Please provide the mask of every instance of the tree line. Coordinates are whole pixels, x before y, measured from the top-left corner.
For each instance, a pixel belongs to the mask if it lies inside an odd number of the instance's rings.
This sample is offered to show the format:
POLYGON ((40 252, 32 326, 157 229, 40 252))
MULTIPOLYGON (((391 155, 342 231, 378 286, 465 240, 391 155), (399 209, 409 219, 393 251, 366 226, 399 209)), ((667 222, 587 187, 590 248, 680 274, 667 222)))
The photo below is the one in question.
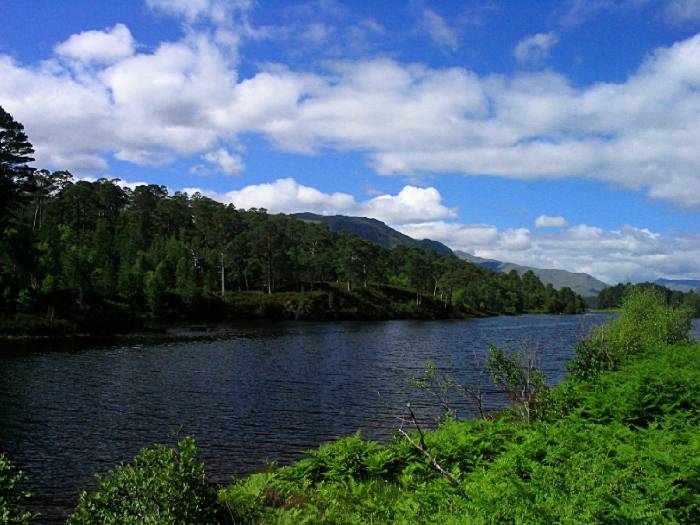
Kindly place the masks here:
POLYGON ((695 291, 681 292, 683 291, 673 290, 655 283, 646 282, 637 284, 627 283, 621 283, 601 290, 597 298, 597 304, 598 308, 619 308, 623 303, 625 298, 635 290, 646 290, 656 294, 664 300, 667 305, 673 308, 687 308, 695 318, 700 317, 700 294, 695 291))
POLYGON ((132 189, 120 186, 119 179, 77 180, 68 172, 31 168, 33 149, 21 125, 0 107, 0 312, 2 316, 33 315, 53 320, 91 311, 99 314, 116 309, 140 316, 162 316, 174 311, 186 313, 228 301, 233 295, 247 293, 310 292, 332 288, 346 294, 376 286, 410 290, 414 309, 421 309, 425 299, 452 311, 520 314, 525 311, 576 313, 584 310, 583 300, 568 288, 557 290, 542 283, 532 272, 499 274, 429 250, 400 246, 389 249, 343 232, 335 233, 322 226, 260 209, 241 210, 199 194, 171 193, 162 185, 142 185, 132 189))

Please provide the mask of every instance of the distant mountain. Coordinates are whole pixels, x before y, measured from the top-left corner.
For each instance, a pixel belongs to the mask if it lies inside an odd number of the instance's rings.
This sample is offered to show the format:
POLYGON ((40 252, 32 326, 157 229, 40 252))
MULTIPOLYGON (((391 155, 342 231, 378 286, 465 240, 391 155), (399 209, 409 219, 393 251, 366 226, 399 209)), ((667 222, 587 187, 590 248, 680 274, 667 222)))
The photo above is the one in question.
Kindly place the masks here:
POLYGON ((442 243, 428 239, 417 240, 395 230, 379 220, 362 217, 354 217, 338 215, 326 216, 307 212, 292 214, 292 216, 304 221, 325 224, 333 231, 344 231, 369 241, 388 247, 399 245, 430 249, 448 257, 458 257, 481 267, 507 273, 514 268, 520 275, 530 270, 546 284, 551 283, 557 290, 567 286, 582 297, 592 297, 597 295, 599 291, 609 285, 585 273, 574 273, 563 270, 553 269, 540 269, 477 257, 467 253, 459 251, 454 252, 448 247, 442 243))
POLYGON ((507 273, 514 269, 521 275, 530 270, 546 284, 550 283, 557 289, 565 287, 569 287, 576 293, 584 297, 592 297, 597 295, 602 289, 607 287, 608 285, 588 274, 582 273, 575 273, 558 269, 543 269, 519 265, 512 263, 503 262, 491 259, 486 259, 474 256, 465 252, 457 251, 455 253, 458 257, 474 264, 478 266, 491 269, 495 271, 507 273))
POLYGON ((399 245, 428 249, 449 257, 456 257, 452 250, 442 243, 428 239, 418 240, 412 238, 395 230, 378 220, 364 217, 354 217, 338 215, 330 216, 325 216, 307 212, 292 214, 295 218, 308 222, 321 223, 327 225, 331 231, 345 231, 368 241, 376 243, 389 248, 399 245))
POLYGON ((656 285, 657 284, 673 290, 679 291, 683 292, 696 291, 700 292, 700 280, 676 280, 670 279, 660 278, 655 281, 656 285))

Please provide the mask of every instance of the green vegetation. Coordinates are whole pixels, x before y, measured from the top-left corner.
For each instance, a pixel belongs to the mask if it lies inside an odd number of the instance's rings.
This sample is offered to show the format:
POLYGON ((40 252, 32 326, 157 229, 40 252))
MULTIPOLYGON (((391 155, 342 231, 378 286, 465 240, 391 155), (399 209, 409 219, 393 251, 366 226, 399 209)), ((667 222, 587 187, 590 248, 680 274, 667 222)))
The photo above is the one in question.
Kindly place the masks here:
POLYGON ((653 288, 631 287, 628 292, 621 306, 618 319, 603 328, 594 328, 589 336, 578 344, 574 361, 570 365, 570 369, 576 378, 587 379, 594 378, 600 372, 615 369, 632 357, 639 355, 649 348, 688 342, 687 335, 691 326, 692 311, 685 306, 675 308, 668 306, 662 293, 653 288))
MULTIPOLYGON (((490 367, 494 382, 512 395, 514 408, 478 420, 458 421, 448 414, 433 432, 421 430, 411 412, 414 431, 401 428, 387 445, 364 440, 358 435, 325 444, 298 462, 244 477, 217 489, 207 484, 192 439, 184 439, 175 450, 160 446, 143 450, 132 463, 120 466, 98 481, 96 491, 81 494, 79 505, 68 524, 119 523, 180 524, 343 524, 620 523, 699 523, 700 515, 700 346, 687 342, 688 311, 670 309, 658 293, 638 288, 623 303, 621 316, 580 343, 570 378, 556 388, 545 389, 543 378, 526 355, 492 348, 490 367), (590 344, 599 345, 611 359, 591 358, 590 344)), ((436 380, 439 387, 455 385, 429 364, 426 381, 436 380)), ((0 461, 0 495, 6 494, 7 478, 0 461)), ((1 496, 6 508, 17 500, 1 496)))
POLYGON ((327 227, 282 215, 268 215, 264 209, 239 210, 197 194, 169 193, 164 186, 144 185, 131 190, 120 186, 117 180, 75 181, 69 172, 30 169, 33 150, 21 125, 0 109, 0 334, 25 334, 108 333, 132 331, 149 318, 216 320, 233 317, 263 317, 296 319, 427 318, 539 311, 574 314, 584 310, 582 299, 566 288, 558 291, 546 286, 533 274, 499 274, 434 251, 398 245, 390 249, 342 232, 332 232, 327 227))
POLYGON ((605 310, 619 308, 628 294, 637 289, 647 290, 651 290, 663 297, 665 304, 675 308, 683 307, 689 309, 693 317, 700 318, 700 293, 695 290, 690 290, 685 292, 668 288, 659 284, 646 282, 647 283, 633 284, 629 283, 625 284, 620 283, 614 286, 603 289, 598 295, 597 300, 597 308, 605 310))
POLYGON ((19 485, 25 477, 21 471, 17 471, 4 454, 0 453, 0 524, 5 525, 23 525, 28 524, 33 516, 31 512, 21 510, 20 507, 24 506, 29 498, 29 494, 21 490, 19 485))
POLYGON ((216 493, 206 481, 203 464, 196 458, 197 450, 193 438, 184 438, 175 449, 157 445, 150 449, 143 449, 130 464, 123 465, 110 472, 106 477, 98 476, 97 490, 91 493, 81 492, 78 508, 68 521, 68 525, 128 525, 132 524, 177 525, 205 524, 218 522, 217 516, 216 493))

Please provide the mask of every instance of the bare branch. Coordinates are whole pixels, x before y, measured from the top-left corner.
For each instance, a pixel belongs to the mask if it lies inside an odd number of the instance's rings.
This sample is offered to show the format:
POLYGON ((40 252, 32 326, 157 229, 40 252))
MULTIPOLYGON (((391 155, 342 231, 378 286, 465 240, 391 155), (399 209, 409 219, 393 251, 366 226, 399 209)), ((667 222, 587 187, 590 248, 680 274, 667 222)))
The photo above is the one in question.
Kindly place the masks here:
MULTIPOLYGON (((424 434, 411 407, 410 403, 405 404, 409 411, 411 420, 419 435, 419 441, 417 441, 407 432, 401 427, 398 428, 398 432, 406 438, 409 443, 429 459, 433 467, 438 473, 444 477, 454 486, 462 492, 464 491, 459 481, 440 465, 436 458, 428 449, 425 443, 424 434)), ((402 422, 406 419, 399 418, 402 422)))

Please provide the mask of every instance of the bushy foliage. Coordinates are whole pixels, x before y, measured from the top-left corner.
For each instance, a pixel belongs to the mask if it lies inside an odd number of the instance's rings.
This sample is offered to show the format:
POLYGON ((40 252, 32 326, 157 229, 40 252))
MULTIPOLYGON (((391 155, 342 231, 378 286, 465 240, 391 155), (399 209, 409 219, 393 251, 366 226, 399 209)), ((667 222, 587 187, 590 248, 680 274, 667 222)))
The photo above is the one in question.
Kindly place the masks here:
POLYGON ((122 465, 111 471, 107 475, 97 477, 97 488, 92 492, 81 492, 78 508, 68 521, 69 525, 126 525, 130 524, 175 525, 209 524, 217 522, 216 513, 217 509, 215 493, 207 483, 203 465, 196 457, 197 449, 193 439, 185 438, 174 448, 157 445, 152 448, 142 450, 131 463, 122 465))
POLYGON ((26 314, 17 314, 4 318, 0 318, 0 334, 4 334, 12 336, 50 336, 62 335, 75 332, 77 326, 64 320, 58 319, 51 320, 41 316, 26 314))
POLYGON ((546 386, 546 379, 544 373, 537 367, 535 351, 521 352, 515 352, 498 348, 493 345, 489 345, 490 357, 488 363, 492 379, 495 385, 508 394, 510 398, 515 404, 515 408, 521 419, 528 422, 532 420, 537 412, 538 398, 546 386))
POLYGON ((20 489, 19 485, 24 478, 23 473, 15 468, 10 461, 6 458, 4 454, 0 453, 0 524, 5 525, 23 525, 28 524, 33 516, 31 512, 25 510, 21 510, 21 507, 26 504, 29 497, 28 493, 20 489))
POLYGON ((700 295, 698 291, 692 290, 685 292, 677 290, 672 290, 664 286, 654 283, 645 282, 637 284, 628 283, 624 284, 621 283, 604 289, 600 292, 597 298, 597 307, 614 309, 620 307, 632 289, 649 290, 663 297, 666 304, 674 308, 678 308, 683 307, 689 309, 692 313, 693 317, 700 317, 700 295))
POLYGON ((615 370, 631 356, 637 355, 648 349, 659 345, 674 344, 688 341, 688 333, 690 329, 692 313, 685 307, 673 308, 667 305, 663 296, 654 288, 632 287, 628 291, 621 308, 619 316, 603 327, 595 328, 590 335, 577 345, 575 358, 569 367, 574 376, 580 379, 591 379, 602 371, 615 370))

